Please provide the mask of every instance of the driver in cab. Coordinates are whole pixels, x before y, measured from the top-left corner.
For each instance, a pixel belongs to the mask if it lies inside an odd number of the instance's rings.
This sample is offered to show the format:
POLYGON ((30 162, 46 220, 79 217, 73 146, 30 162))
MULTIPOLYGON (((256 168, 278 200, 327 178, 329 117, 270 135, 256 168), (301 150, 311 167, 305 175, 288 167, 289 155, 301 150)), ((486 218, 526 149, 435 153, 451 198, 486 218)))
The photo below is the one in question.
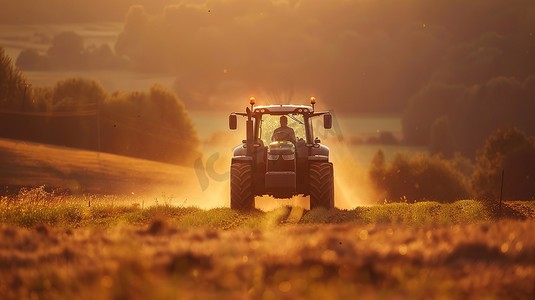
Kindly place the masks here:
POLYGON ((287 126, 288 122, 288 120, 286 116, 281 116, 280 118, 280 122, 281 126, 278 128, 274 130, 272 137, 272 141, 289 141, 293 143, 294 144, 296 144, 296 139, 294 130, 290 127, 287 126))

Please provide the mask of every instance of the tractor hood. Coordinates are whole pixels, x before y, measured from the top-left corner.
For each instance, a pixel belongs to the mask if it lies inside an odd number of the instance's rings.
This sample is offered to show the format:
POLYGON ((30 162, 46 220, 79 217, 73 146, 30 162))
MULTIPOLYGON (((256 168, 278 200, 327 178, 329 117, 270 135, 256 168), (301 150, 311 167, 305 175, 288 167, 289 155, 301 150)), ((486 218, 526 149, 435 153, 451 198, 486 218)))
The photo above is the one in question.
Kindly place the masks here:
POLYGON ((269 144, 268 153, 274 155, 284 155, 293 154, 295 151, 295 147, 293 143, 284 141, 279 141, 277 142, 273 142, 269 144))

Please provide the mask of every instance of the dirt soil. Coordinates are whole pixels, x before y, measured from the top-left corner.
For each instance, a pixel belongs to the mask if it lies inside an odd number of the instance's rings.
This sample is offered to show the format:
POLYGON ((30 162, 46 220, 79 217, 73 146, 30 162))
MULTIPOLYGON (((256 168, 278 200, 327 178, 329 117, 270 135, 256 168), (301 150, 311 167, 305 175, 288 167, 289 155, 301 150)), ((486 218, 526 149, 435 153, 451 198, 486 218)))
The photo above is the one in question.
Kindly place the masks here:
POLYGON ((158 219, 145 227, 135 226, 114 227, 110 229, 57 229, 41 225, 29 230, 4 225, 0 230, 0 293, 3 299, 72 299, 177 299, 347 299, 356 295, 363 299, 532 299, 535 295, 535 221, 504 220, 494 223, 448 226, 412 227, 397 225, 360 225, 353 223, 325 225, 283 225, 269 230, 247 229, 224 230, 204 229, 181 229, 158 219))

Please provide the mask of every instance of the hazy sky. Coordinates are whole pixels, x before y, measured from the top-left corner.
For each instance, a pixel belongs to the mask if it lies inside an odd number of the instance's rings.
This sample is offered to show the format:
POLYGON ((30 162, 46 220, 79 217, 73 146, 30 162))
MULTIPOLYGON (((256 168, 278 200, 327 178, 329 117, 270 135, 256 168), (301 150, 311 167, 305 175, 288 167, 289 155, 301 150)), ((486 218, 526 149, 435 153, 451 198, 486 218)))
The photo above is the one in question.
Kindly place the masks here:
MULTIPOLYGON (((144 1, 120 0, 111 2, 82 0, 75 5, 66 0, 50 0, 46 4, 28 0, 16 1, 0 0, 2 22, 15 24, 95 22, 112 21, 125 24, 119 36, 108 42, 118 55, 129 60, 136 71, 165 74, 176 77, 175 89, 183 101, 193 108, 204 105, 216 107, 222 103, 238 103, 236 99, 246 99, 253 94, 271 103, 300 102, 314 94, 323 104, 341 111, 364 112, 400 112, 404 110, 411 97, 432 83, 458 84, 469 87, 475 84, 483 84, 497 76, 517 77, 520 82, 533 73, 534 63, 535 2, 520 0, 467 0, 386 0, 382 1, 370 0, 302 0, 298 1, 270 0, 144 1)), ((91 39, 92 32, 85 37, 91 39)))

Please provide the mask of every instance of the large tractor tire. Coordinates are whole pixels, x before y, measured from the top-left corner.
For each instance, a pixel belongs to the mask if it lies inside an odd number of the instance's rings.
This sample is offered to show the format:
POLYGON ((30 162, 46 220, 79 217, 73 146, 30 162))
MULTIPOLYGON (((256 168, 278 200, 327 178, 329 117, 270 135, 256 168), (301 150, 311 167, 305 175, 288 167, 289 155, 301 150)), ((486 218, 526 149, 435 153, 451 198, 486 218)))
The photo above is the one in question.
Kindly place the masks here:
POLYGON ((309 169, 309 181, 310 203, 310 209, 321 207, 328 209, 334 208, 334 172, 332 163, 326 162, 310 162, 309 169))
POLYGON ((252 192, 252 166, 248 163, 233 163, 231 166, 230 179, 231 183, 230 184, 231 196, 230 203, 231 209, 234 209, 242 211, 246 211, 253 210, 255 205, 254 200, 254 196, 252 192))

